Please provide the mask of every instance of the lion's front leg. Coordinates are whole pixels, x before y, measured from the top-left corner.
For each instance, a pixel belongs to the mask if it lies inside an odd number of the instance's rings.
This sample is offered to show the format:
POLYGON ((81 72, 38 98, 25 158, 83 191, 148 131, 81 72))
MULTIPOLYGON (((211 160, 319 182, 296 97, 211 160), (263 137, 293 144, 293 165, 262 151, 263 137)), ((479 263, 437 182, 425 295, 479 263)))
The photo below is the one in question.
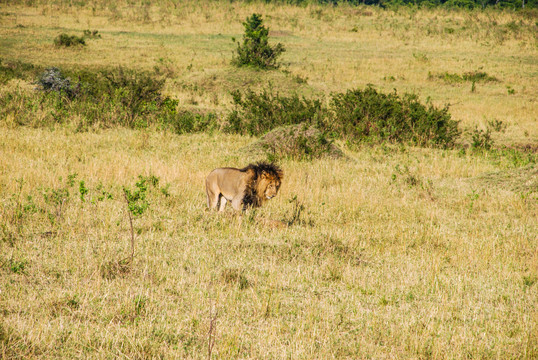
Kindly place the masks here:
POLYGON ((231 203, 234 210, 239 211, 243 209, 243 196, 242 194, 239 196, 237 196, 232 199, 231 203))

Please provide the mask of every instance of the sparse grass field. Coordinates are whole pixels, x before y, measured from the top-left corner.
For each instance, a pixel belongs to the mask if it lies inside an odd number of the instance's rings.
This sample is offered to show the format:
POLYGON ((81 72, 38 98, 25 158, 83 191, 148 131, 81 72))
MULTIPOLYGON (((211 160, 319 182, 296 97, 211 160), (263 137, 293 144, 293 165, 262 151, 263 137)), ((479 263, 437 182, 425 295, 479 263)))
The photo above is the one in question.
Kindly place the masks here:
MULTIPOLYGON (((461 147, 445 150, 394 144, 349 147, 339 142, 347 158, 306 161, 283 160, 285 178, 280 194, 263 208, 241 214, 207 212, 203 179, 217 166, 243 166, 256 159, 244 150, 257 138, 213 132, 181 135, 152 128, 134 130, 118 127, 77 132, 75 122, 45 127, 17 126, 13 113, 0 121, 0 358, 74 358, 357 359, 476 359, 536 359, 538 355, 538 168, 536 164, 538 140, 538 33, 536 13, 478 12, 403 9, 396 11, 364 7, 325 7, 209 2, 160 2, 150 5, 89 1, 85 6, 38 2, 33 6, 0 5, 0 58, 45 67, 97 69, 118 67, 166 73, 166 93, 179 101, 179 108, 214 112, 224 117, 231 106, 230 90, 272 88, 280 92, 320 97, 372 84, 381 91, 413 92, 439 106, 449 103, 453 119, 461 120, 462 144, 471 142, 469 131, 493 126, 493 138, 495 151, 473 151, 461 147), (271 31, 271 40, 285 44, 281 70, 258 71, 230 66, 234 43, 242 34, 242 21, 253 12, 262 13, 271 31), (140 175, 157 177, 160 181, 147 189, 148 210, 134 219, 135 257, 129 264, 131 231, 122 187, 133 189, 140 175), (101 38, 87 38, 85 47, 56 47, 53 40, 61 33, 82 36, 84 30, 98 30, 101 38), (483 71, 496 81, 467 81, 464 74, 483 71)), ((33 80, 13 79, 0 86, 0 95, 15 90, 33 94, 33 80)), ((38 105, 34 117, 43 116, 38 105)))

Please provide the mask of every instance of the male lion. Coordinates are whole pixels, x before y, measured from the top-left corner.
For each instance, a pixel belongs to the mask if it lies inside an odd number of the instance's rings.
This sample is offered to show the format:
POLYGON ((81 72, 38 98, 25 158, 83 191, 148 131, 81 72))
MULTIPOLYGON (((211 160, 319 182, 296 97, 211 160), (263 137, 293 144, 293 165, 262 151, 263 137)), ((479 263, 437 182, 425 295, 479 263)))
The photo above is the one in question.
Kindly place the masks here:
POLYGON ((225 167, 216 169, 211 172, 206 179, 206 188, 208 207, 215 210, 218 206, 219 211, 223 211, 227 201, 231 201, 233 209, 240 210, 250 207, 259 207, 266 201, 276 196, 280 187, 283 176, 283 172, 277 165, 259 162, 258 163, 249 165, 241 169, 225 167))

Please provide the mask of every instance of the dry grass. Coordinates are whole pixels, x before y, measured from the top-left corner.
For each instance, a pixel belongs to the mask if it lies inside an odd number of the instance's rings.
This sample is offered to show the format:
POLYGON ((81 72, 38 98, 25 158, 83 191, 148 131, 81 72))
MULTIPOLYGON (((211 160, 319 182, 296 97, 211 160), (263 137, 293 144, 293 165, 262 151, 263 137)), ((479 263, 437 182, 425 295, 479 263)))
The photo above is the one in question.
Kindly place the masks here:
POLYGON ((1 343, 3 352, 40 357, 205 357, 211 305, 218 308, 214 354, 217 358, 290 357, 294 358, 399 357, 465 358, 469 357, 532 358, 536 353, 536 278, 538 259, 536 249, 536 192, 519 193, 476 180, 481 174, 507 168, 476 155, 460 156, 457 152, 394 148, 364 149, 349 154, 355 161, 321 160, 311 163, 284 162, 286 179, 280 195, 257 213, 240 216, 210 214, 206 211, 202 182, 209 169, 224 164, 240 166, 246 163, 240 151, 250 139, 240 137, 180 136, 117 130, 94 134, 78 134, 20 129, 6 130, 2 145, 2 206, 3 240, 0 245, 2 281, 0 304, 4 332, 13 333, 1 343), (132 186, 138 174, 159 176, 161 188, 168 184, 169 198, 155 190, 150 196, 150 210, 136 221, 136 253, 134 266, 122 268, 114 263, 129 256, 129 227, 120 185, 132 186), (61 188, 72 172, 91 189, 86 202, 80 202, 77 182, 54 225, 41 210, 34 213, 28 205, 56 213, 41 195, 47 188, 61 188), (111 200, 95 201, 99 182, 115 197, 111 200), (291 226, 285 226, 296 214, 293 196, 305 207, 291 226), (15 179, 24 179, 21 192, 15 179), (23 208, 21 218, 15 216, 17 208, 23 208))
MULTIPOLYGON (((214 336, 213 358, 418 358, 530 358, 538 357, 538 241, 538 198, 535 162, 479 153, 386 146, 345 149, 346 160, 326 159, 310 162, 282 161, 285 177, 280 194, 257 212, 213 214, 205 210, 204 178, 215 166, 243 166, 251 160, 242 150, 257 139, 220 134, 178 135, 163 132, 116 129, 75 134, 70 128, 42 129, 1 127, 0 148, 0 358, 208 358, 209 328, 214 336), (120 261, 130 256, 130 232, 122 186, 132 187, 140 174, 158 176, 159 186, 148 191, 149 209, 135 220, 136 250, 133 265, 120 261), (52 190, 68 189, 57 202, 51 199, 52 190), (79 188, 81 179, 89 191, 82 202, 79 188), (67 184, 68 175, 77 173, 73 187, 67 184), (99 200, 105 191, 114 198, 99 200)), ((466 126, 485 126, 493 117, 509 125, 506 131, 494 134, 500 144, 536 144, 536 26, 532 21, 516 14, 488 12, 403 11, 398 13, 367 8, 338 8, 274 6, 258 4, 182 3, 174 8, 107 6, 98 1, 94 9, 51 5, 3 7, 0 19, 0 57, 45 65, 100 67, 118 65, 148 69, 168 61, 175 75, 168 82, 168 91, 186 106, 225 111, 230 89, 272 81, 275 89, 294 89, 306 94, 325 94, 371 83, 383 90, 415 91, 439 104, 454 103, 452 114, 466 126), (288 51, 283 58, 290 73, 237 70, 228 65, 233 47, 231 36, 241 36, 241 20, 254 11, 261 11, 288 51), (474 94, 467 83, 453 85, 427 79, 428 71, 459 73, 481 69, 501 82, 478 84, 474 94), (51 41, 61 32, 80 33, 85 29, 98 29, 103 39, 89 40, 86 49, 55 49, 51 41), (526 31, 496 32, 513 20, 526 31), (506 92, 507 84, 517 90, 512 96, 506 92), (307 78, 307 85, 293 78, 307 78)), ((12 81, 4 89, 18 86, 12 81)))

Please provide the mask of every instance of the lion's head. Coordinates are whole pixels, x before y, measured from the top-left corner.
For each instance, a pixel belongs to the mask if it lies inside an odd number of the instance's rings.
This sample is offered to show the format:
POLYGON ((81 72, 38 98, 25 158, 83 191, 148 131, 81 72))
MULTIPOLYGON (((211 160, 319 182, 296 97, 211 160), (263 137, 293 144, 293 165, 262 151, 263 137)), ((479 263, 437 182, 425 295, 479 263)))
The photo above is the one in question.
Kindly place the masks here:
POLYGON ((252 174, 243 202, 244 206, 259 206, 264 202, 276 196, 280 188, 283 177, 283 172, 277 165, 263 162, 257 162, 259 163, 249 165, 241 171, 251 172, 252 174))

